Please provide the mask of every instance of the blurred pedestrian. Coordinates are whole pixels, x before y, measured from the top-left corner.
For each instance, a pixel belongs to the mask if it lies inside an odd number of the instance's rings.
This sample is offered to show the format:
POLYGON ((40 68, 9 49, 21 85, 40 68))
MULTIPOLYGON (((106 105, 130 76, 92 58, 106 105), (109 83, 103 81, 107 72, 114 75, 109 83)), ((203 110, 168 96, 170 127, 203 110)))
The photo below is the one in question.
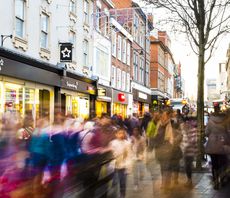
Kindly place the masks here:
POLYGON ((137 127, 133 129, 133 134, 131 137, 131 149, 133 157, 133 163, 132 161, 133 168, 132 170, 134 178, 134 190, 138 190, 140 187, 140 183, 143 179, 144 175, 144 165, 145 155, 146 143, 145 139, 141 134, 141 129, 138 127, 137 127))
POLYGON ((109 145, 109 147, 112 151, 114 155, 115 159, 115 174, 114 183, 118 182, 120 187, 120 198, 124 198, 126 194, 126 187, 127 173, 128 163, 130 159, 130 144, 126 139, 126 131, 122 128, 117 130, 115 135, 116 137, 116 139, 112 140, 109 145))
POLYGON ((161 118, 157 129, 157 133, 155 137, 155 152, 156 158, 158 161, 160 165, 161 172, 162 182, 161 188, 166 190, 170 188, 171 182, 171 166, 170 161, 172 158, 173 138, 173 130, 171 124, 171 112, 167 111, 164 111, 161 116, 161 118))
POLYGON ((229 141, 227 128, 225 120, 226 118, 224 114, 220 113, 220 109, 219 105, 214 106, 214 112, 211 116, 206 127, 205 133, 208 138, 208 140, 205 148, 205 152, 210 155, 211 159, 212 167, 213 185, 214 189, 219 189, 223 183, 223 179, 228 161, 227 156, 225 149, 225 145, 229 144, 229 141))
POLYGON ((197 143, 197 122, 196 117, 188 117, 183 126, 182 131, 183 137, 182 141, 181 146, 183 153, 184 164, 187 180, 185 184, 186 187, 191 188, 193 187, 192 176, 192 170, 194 158, 197 154, 198 150, 197 143))

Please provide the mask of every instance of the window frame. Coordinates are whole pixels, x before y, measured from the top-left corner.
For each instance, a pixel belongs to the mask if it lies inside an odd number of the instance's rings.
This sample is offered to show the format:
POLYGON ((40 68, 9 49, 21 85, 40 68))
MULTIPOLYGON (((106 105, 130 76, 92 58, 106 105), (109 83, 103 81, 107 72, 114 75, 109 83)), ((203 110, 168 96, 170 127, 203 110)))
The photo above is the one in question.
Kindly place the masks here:
POLYGON ((121 62, 122 58, 122 38, 119 34, 117 38, 118 38, 118 55, 117 57, 121 62))
POLYGON ((69 0, 69 12, 75 15, 76 13, 76 0, 69 0))
POLYGON ((131 55, 130 57, 131 53, 131 45, 128 41, 127 44, 127 55, 126 59, 127 61, 126 60, 127 64, 128 65, 130 66, 131 60, 131 55))
POLYGON ((116 71, 117 75, 117 89, 121 89, 121 82, 122 84, 121 79, 122 81, 121 76, 121 69, 119 68, 118 67, 116 71))
POLYGON ((116 68, 113 64, 112 66, 112 70, 111 79, 111 86, 115 88, 116 88, 116 68))
POLYGON ((134 52, 133 64, 134 72, 134 80, 138 81, 138 58, 139 60, 137 53, 134 52))
POLYGON ((121 89, 125 91, 126 89, 126 72, 124 71, 122 71, 121 78, 122 85, 121 83, 121 89))
POLYGON ((89 6, 90 8, 89 1, 88 0, 84 0, 83 7, 83 13, 84 19, 84 23, 88 25, 89 23, 89 6), (87 4, 87 8, 86 6, 87 4))
POLYGON ((49 49, 49 36, 50 20, 50 15, 46 12, 42 10, 41 12, 40 21, 41 19, 40 24, 40 47, 44 49, 49 49), (45 16, 47 20, 46 29, 45 31, 43 28, 43 21, 42 17, 45 16), (45 48, 42 44, 42 36, 43 34, 46 35, 46 45, 45 48))
POLYGON ((126 91, 130 92, 130 75, 131 74, 127 73, 126 80, 126 91))
POLYGON ((127 59, 126 55, 127 57, 127 42, 125 38, 123 38, 122 43, 122 62, 125 63, 127 62, 126 57, 127 59))
POLYGON ((86 39, 84 39, 83 42, 83 66, 84 66, 88 67, 89 61, 88 62, 89 48, 89 41, 86 39))
POLYGON ((115 58, 117 54, 117 50, 116 52, 117 48, 117 34, 115 30, 112 30, 112 54, 115 58))
POLYGON ((24 38, 25 36, 25 24, 26 8, 26 0, 15 0, 14 8, 15 10, 15 35, 20 38, 24 38), (18 5, 16 5, 18 1, 22 2, 23 4, 22 9, 23 7, 22 13, 23 11, 22 15, 23 15, 22 17, 17 14, 16 7, 18 5), (21 32, 21 34, 17 34, 18 30, 17 32, 17 21, 20 21, 21 25, 20 26, 22 27, 21 32))

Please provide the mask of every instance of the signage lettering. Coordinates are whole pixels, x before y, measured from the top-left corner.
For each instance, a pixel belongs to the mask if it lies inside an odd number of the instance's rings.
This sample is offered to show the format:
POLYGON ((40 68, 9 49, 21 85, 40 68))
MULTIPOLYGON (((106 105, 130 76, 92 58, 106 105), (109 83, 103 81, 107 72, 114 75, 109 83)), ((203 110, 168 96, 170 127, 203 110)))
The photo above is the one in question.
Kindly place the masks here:
POLYGON ((147 100, 147 94, 146 94, 139 92, 138 95, 138 97, 142 99, 147 100))
POLYGON ((78 82, 75 82, 75 84, 71 83, 70 84, 67 80, 66 82, 66 86, 72 88, 76 90, 78 89, 78 82))
POLYGON ((102 88, 98 88, 98 96, 106 96, 106 90, 102 88))

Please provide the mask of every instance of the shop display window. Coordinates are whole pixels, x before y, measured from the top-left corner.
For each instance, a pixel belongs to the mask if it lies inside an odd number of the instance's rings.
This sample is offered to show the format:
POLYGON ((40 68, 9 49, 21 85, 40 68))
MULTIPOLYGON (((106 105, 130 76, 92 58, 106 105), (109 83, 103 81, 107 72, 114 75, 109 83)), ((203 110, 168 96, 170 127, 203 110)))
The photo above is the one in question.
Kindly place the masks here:
POLYGON ((23 87, 20 85, 8 83, 5 83, 5 112, 9 111, 11 112, 20 113, 20 115, 23 115, 24 111, 23 110, 23 87))
POLYGON ((113 114, 121 115, 123 119, 127 117, 127 105, 116 103, 114 103, 113 106, 113 114))
POLYGON ((97 117, 101 117, 103 113, 107 113, 107 102, 96 101, 96 113, 97 117))

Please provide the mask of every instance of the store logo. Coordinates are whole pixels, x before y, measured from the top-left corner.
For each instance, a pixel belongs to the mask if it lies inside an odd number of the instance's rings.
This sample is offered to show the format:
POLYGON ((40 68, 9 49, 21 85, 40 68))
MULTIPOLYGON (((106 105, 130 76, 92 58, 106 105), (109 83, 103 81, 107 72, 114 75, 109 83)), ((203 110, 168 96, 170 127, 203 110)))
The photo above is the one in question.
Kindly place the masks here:
POLYGON ((73 89, 77 90, 78 88, 78 82, 73 83, 75 84, 71 83, 68 83, 70 82, 66 81, 66 86, 73 89))
POLYGON ((61 43, 60 48, 60 62, 72 62, 72 43, 61 43))

